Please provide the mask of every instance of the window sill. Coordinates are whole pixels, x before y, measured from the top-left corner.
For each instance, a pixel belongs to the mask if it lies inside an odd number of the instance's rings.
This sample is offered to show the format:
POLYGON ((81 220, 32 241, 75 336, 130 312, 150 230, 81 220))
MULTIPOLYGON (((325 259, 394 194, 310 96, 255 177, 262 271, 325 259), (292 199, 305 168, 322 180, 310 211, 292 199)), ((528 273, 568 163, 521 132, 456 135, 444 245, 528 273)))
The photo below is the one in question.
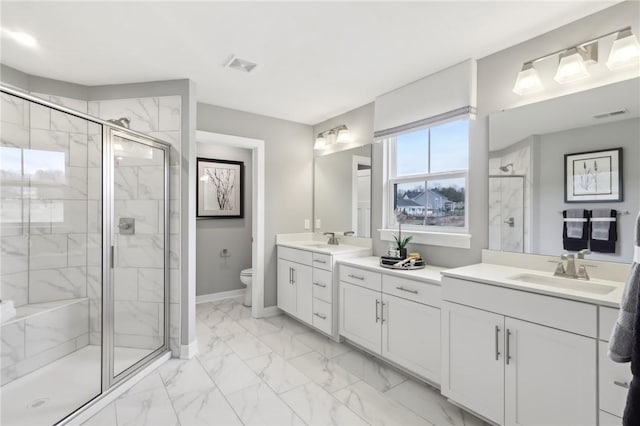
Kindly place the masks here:
MULTIPOLYGON (((453 233, 409 230, 403 230, 401 234, 408 236, 412 236, 411 244, 417 244, 469 249, 471 246, 471 234, 461 233, 453 233)), ((393 237, 397 235, 397 230, 385 229, 379 229, 381 240, 386 241, 395 241, 393 237)))

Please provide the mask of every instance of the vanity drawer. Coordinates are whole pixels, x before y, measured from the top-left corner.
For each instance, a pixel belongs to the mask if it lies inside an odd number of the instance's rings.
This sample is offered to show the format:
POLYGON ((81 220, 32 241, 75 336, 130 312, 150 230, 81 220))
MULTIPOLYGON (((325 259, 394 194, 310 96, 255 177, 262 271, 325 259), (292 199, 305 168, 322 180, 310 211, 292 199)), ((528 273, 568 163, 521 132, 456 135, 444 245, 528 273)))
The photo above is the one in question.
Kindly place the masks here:
POLYGON ((381 274, 379 273, 361 269, 345 265, 340 265, 339 272, 340 281, 368 288, 375 291, 382 291, 382 281, 381 274))
POLYGON ((313 265, 314 267, 323 269, 328 271, 332 271, 332 256, 330 255, 318 253, 313 253, 312 255, 313 261, 313 265))
POLYGON ((619 311, 618 309, 599 306, 599 311, 600 312, 599 319, 599 340, 609 341, 612 332, 615 324, 617 320, 619 311))
POLYGON ((312 265, 312 252, 308 251, 290 248, 288 247, 278 246, 278 258, 279 258, 306 265, 312 265))
POLYGON ((393 295, 401 298, 410 300, 435 307, 440 307, 441 295, 441 289, 439 285, 430 284, 422 282, 394 276, 382 275, 382 289, 383 293, 393 295))
POLYGON ((313 298, 313 326, 317 328, 323 332, 327 334, 332 334, 332 305, 326 302, 316 298, 313 298))
POLYGON ((599 408, 609 413, 622 417, 626 402, 626 398, 628 390, 626 386, 630 383, 632 376, 630 369, 630 363, 616 363, 610 360, 607 355, 608 343, 600 341, 599 346, 599 408))
POLYGON ((313 286, 313 297, 331 303, 332 301, 332 272, 316 268, 313 268, 313 278, 312 282, 313 286))

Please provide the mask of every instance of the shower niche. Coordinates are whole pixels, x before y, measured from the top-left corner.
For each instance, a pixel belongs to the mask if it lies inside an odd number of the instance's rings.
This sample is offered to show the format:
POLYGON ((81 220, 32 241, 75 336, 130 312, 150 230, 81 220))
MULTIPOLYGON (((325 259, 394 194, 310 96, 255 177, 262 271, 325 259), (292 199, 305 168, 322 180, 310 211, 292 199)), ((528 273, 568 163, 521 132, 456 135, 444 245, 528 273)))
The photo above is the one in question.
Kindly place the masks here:
POLYGON ((1 124, 0 163, 1 188, 0 241, 2 248, 0 259, 1 349, 1 424, 54 424, 66 419, 163 354, 168 350, 168 144, 125 128, 2 86, 0 117, 1 124), (136 223, 131 232, 121 232, 124 218, 136 223))

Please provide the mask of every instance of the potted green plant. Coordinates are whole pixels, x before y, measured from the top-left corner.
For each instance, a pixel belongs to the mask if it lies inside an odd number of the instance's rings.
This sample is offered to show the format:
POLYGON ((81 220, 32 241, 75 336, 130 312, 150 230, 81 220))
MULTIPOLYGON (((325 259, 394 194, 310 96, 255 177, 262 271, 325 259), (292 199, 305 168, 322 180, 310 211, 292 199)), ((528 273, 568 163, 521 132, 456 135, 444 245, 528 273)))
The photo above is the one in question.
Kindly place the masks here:
POLYGON ((405 259, 407 256, 407 251, 406 246, 411 240, 413 236, 402 238, 401 225, 407 221, 408 215, 398 208, 394 211, 398 225, 398 235, 394 237, 396 243, 396 247, 398 252, 401 259, 405 259))

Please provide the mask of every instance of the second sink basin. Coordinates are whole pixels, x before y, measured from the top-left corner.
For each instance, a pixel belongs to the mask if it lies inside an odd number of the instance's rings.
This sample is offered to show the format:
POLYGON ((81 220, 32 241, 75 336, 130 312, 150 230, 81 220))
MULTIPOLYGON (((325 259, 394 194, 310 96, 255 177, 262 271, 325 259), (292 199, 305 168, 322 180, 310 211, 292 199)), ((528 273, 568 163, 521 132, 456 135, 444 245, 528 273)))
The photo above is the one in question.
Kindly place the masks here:
POLYGON ((563 289, 596 294, 607 294, 616 289, 616 287, 595 281, 589 281, 566 278, 534 274, 526 273, 522 273, 508 278, 516 281, 520 281, 529 284, 534 284, 541 285, 563 289))

